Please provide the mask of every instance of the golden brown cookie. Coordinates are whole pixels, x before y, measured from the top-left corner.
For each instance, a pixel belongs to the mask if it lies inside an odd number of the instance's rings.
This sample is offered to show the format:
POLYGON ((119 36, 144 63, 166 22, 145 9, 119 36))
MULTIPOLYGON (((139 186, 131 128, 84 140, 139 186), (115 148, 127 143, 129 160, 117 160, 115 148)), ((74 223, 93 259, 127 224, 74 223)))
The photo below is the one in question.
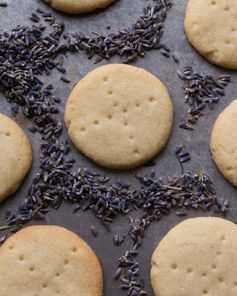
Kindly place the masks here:
POLYGON ((189 219, 177 225, 165 236, 156 249, 153 254, 152 259, 151 280, 155 296, 227 296, 237 296, 237 226, 233 223, 223 219, 201 217, 199 218, 189 219))
POLYGON ((126 169, 138 166, 146 162, 158 154, 165 146, 169 138, 172 126, 173 116, 173 110, 172 103, 166 88, 160 80, 150 73, 143 69, 132 66, 121 64, 112 64, 97 68, 85 76, 76 86, 70 95, 66 104, 65 115, 65 121, 69 136, 76 147, 87 156, 100 165, 105 167, 117 169, 126 169))
POLYGON ((213 159, 221 173, 224 175, 227 180, 237 187, 237 100, 234 100, 219 116, 216 121, 213 128, 211 139, 210 147, 213 159))
POLYGON ((23 130, 13 120, 6 116, 0 113, 0 201, 6 198, 12 194, 18 189, 29 170, 31 166, 32 162, 32 152, 30 144, 28 139, 23 130))
POLYGON ((32 226, 24 229, 15 234, 6 241, 0 249, 0 296, 82 296, 102 296, 103 282, 101 267, 95 254, 87 244, 75 234, 61 227, 55 226, 32 226))
POLYGON ((43 0, 47 3, 48 3, 54 8, 61 11, 73 14, 85 13, 90 12, 94 10, 104 8, 113 2, 117 1, 115 0, 43 0))
POLYGON ((237 1, 229 0, 189 0, 186 12, 185 21, 185 30, 189 41, 197 50, 203 56, 212 63, 231 69, 237 69, 237 25, 236 21, 237 17, 237 1))

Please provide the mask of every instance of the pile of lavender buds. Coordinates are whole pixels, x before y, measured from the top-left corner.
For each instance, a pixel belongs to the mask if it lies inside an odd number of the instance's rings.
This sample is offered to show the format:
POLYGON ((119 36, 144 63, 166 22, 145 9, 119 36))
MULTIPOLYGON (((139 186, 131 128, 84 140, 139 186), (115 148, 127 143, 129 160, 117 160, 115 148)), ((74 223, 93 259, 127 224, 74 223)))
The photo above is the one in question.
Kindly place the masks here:
POLYGON ((154 49, 159 49, 164 56, 169 57, 170 55, 170 51, 167 46, 160 42, 163 35, 164 27, 164 23, 166 19, 168 10, 172 7, 172 0, 151 0, 143 10, 143 14, 138 19, 131 27, 122 29, 115 33, 111 33, 105 36, 98 33, 94 33, 94 36, 87 36, 82 33, 78 33, 68 36, 68 42, 76 45, 80 49, 86 51, 88 57, 91 58, 95 56, 95 63, 99 62, 103 59, 108 59, 115 55, 122 57, 123 61, 127 63, 134 61, 139 57, 144 57, 147 51, 154 49))
POLYGON ((185 67, 183 73, 178 70, 178 76, 183 82, 183 86, 185 97, 185 102, 188 106, 188 116, 186 120, 180 124, 180 127, 189 130, 193 130, 193 125, 197 123, 198 119, 203 115, 203 111, 207 106, 211 109, 213 109, 214 105, 218 103, 221 97, 225 95, 225 88, 231 81, 230 75, 220 75, 216 80, 212 75, 208 74, 202 74, 194 71, 192 67, 185 67))
MULTIPOLYGON (((171 6, 171 1, 157 0, 146 6, 143 15, 132 29, 121 31, 119 37, 114 37, 114 43, 108 38, 99 36, 87 39, 80 34, 64 34, 64 24, 58 23, 52 13, 45 13, 40 9, 29 18, 38 25, 30 26, 18 26, 9 33, 3 33, 0 37, 0 90, 11 104, 13 115, 17 115, 18 111, 22 110, 25 116, 32 119, 32 126, 29 130, 33 133, 37 132, 41 134, 42 142, 40 149, 40 168, 29 189, 26 198, 15 213, 8 210, 5 219, 5 224, 0 229, 10 231, 0 239, 3 243, 9 234, 18 231, 25 224, 33 219, 44 219, 46 214, 53 208, 57 209, 64 201, 69 201, 74 205, 73 212, 91 210, 101 222, 107 230, 111 232, 111 223, 120 215, 127 215, 139 209, 144 212, 140 218, 130 217, 130 226, 128 234, 130 238, 130 248, 116 262, 117 268, 113 278, 121 280, 121 288, 127 290, 127 296, 146 295, 143 281, 139 274, 139 264, 137 260, 137 255, 147 228, 154 221, 158 221, 173 210, 180 216, 186 216, 186 210, 199 209, 206 211, 212 210, 224 214, 228 212, 229 205, 227 200, 221 200, 216 197, 211 179, 206 175, 201 173, 193 175, 189 173, 165 179, 157 177, 154 172, 147 176, 135 176, 140 184, 136 187, 118 182, 112 183, 107 177, 101 176, 86 169, 73 169, 74 160, 70 156, 70 146, 68 142, 60 140, 63 127, 59 114, 58 104, 62 101, 53 94, 53 88, 52 84, 44 85, 40 77, 44 74, 49 75, 55 67, 63 74, 62 81, 69 82, 65 75, 66 71, 63 67, 64 56, 66 52, 73 52, 86 48, 89 56, 97 55, 106 59, 116 53, 129 61, 134 53, 143 56, 146 50, 154 48, 161 48, 159 44, 163 29, 155 24, 163 23, 166 17, 166 12, 171 6), (51 32, 45 33, 46 26, 42 23, 42 19, 50 25, 51 32), (129 46, 132 50, 121 51, 123 46, 129 46), (114 54, 108 48, 115 48, 114 54)), ((122 244, 124 236, 118 235, 113 237, 116 245, 122 244)), ((94 228, 93 233, 97 235, 94 228)))

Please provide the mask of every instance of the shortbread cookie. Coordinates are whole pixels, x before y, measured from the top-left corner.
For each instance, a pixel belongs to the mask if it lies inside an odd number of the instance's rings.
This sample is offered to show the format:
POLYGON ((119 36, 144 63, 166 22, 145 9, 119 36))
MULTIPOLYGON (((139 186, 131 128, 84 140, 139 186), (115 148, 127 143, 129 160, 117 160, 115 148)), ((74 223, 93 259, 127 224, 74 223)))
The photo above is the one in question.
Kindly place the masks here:
POLYGON ((237 69, 237 25, 236 21, 237 17, 237 1, 229 0, 189 0, 186 12, 185 21, 185 31, 190 42, 197 50, 203 56, 212 63, 231 69, 237 69))
POLYGON ((48 3, 54 8, 63 12, 72 13, 72 14, 85 13, 90 12, 94 10, 104 8, 113 2, 118 1, 116 0, 43 0, 47 3, 48 3))
POLYGON ((29 170, 31 166, 32 162, 32 152, 30 144, 28 139, 24 132, 13 120, 6 116, 0 113, 0 201, 1 201, 15 192, 19 187, 29 170))
POLYGON ((61 227, 55 226, 41 226, 28 227, 15 234, 6 241, 0 249, 0 295, 3 296, 67 296, 102 296, 103 283, 101 267, 95 254, 87 244, 75 234, 61 227))
POLYGON ((95 162, 105 167, 119 169, 126 169, 135 167, 144 163, 152 158, 163 149, 169 137, 172 125, 173 117, 173 110, 171 100, 165 86, 154 76, 150 73, 140 68, 127 65, 117 64, 112 64, 97 68, 91 72, 76 85, 67 101, 65 113, 65 121, 69 136, 76 147, 95 162))
POLYGON ((230 182, 237 188, 237 100, 234 100, 219 116, 214 125, 212 133, 210 147, 213 159, 220 171, 226 178, 230 182))
POLYGON ((233 223, 223 219, 202 217, 187 220, 174 227, 163 239, 154 252, 152 258, 151 280, 155 296, 213 296, 237 296, 237 226, 233 223))

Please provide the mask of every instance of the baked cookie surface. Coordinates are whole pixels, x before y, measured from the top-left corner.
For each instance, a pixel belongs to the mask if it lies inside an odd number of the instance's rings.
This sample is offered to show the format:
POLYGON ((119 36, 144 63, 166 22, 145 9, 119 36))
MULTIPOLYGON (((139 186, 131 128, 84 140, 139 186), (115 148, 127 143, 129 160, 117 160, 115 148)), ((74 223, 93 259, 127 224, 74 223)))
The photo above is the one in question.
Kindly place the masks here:
POLYGON ((0 201, 6 198, 12 194, 18 189, 29 170, 31 166, 32 162, 32 151, 30 143, 26 135, 19 125, 10 118, 0 113, 0 201))
POLYGON ((72 14, 85 13, 90 12, 94 10, 104 8, 113 2, 118 1, 116 0, 43 0, 47 3, 48 3, 54 8, 63 12, 72 13, 72 14))
POLYGON ((61 227, 55 226, 41 226, 28 227, 11 236, 0 248, 0 296, 57 296, 59 295, 64 296, 102 296, 103 283, 101 267, 95 254, 87 244, 75 234, 61 227))
POLYGON ((87 156, 100 165, 105 167, 117 169, 126 169, 138 166, 146 162, 155 156, 163 149, 169 138, 172 126, 173 116, 173 110, 172 103, 166 88, 159 79, 143 69, 132 66, 119 64, 113 64, 104 66, 97 68, 85 76, 75 87, 70 95, 66 104, 65 115, 65 121, 69 136, 76 147, 87 156))
POLYGON ((237 16, 237 2, 230 0, 189 0, 187 7, 184 26, 189 42, 195 47, 197 51, 213 64, 216 64, 229 69, 237 69, 237 26, 236 22, 237 16))
POLYGON ((215 123, 213 127, 211 138, 210 148, 212 155, 213 159, 221 173, 225 176, 226 179, 236 187, 237 187, 237 98, 220 114, 215 123))
POLYGON ((198 296, 202 295, 229 296, 236 296, 237 286, 237 226, 233 223, 223 219, 202 217, 187 220, 179 224, 169 231, 160 243, 154 252, 152 258, 151 280, 155 296, 198 296))

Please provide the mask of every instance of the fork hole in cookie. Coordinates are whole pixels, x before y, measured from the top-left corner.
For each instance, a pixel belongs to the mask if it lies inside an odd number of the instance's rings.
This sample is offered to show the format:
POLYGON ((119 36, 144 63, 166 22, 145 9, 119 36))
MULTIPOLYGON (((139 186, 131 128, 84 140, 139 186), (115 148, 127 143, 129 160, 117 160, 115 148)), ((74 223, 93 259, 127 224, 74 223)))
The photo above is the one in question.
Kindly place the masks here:
POLYGON ((115 101, 113 104, 114 107, 117 107, 118 105, 117 101, 116 103, 115 101))
POLYGON ((128 123, 125 119, 124 124, 124 126, 128 126, 128 123))
POLYGON ((130 140, 133 140, 134 139, 133 135, 130 134, 129 137, 130 140))
POLYGON ((69 262, 68 259, 65 259, 64 262, 65 265, 68 265, 69 262))
POLYGON ((94 125, 99 125, 99 120, 94 120, 93 124, 94 122, 94 125))
POLYGON ((104 76, 103 79, 104 82, 107 82, 108 81, 108 77, 106 76, 104 76))
POLYGON ((220 277, 218 278, 219 282, 223 282, 223 277, 220 277))
POLYGON ((209 293, 208 292, 207 289, 203 289, 202 293, 205 294, 209 293))
POLYGON ((134 153, 135 155, 139 156, 140 154, 137 148, 136 150, 135 148, 134 153))
POLYGON ((221 235, 220 240, 223 241, 225 240, 225 236, 223 235, 221 235))
POLYGON ((112 95, 113 93, 112 89, 111 91, 110 89, 108 92, 109 95, 112 95))
POLYGON ((29 270, 32 272, 36 269, 32 266, 30 266, 29 270))
POLYGON ((81 127, 80 130, 81 132, 85 132, 85 127, 81 127))
POLYGON ((229 11, 230 7, 229 9, 229 6, 225 6, 224 9, 225 11, 229 11))
POLYGON ((175 270, 176 268, 177 270, 177 264, 176 263, 172 263, 171 266, 171 268, 175 270))
POLYGON ((216 5, 216 1, 214 0, 212 0, 211 3, 211 5, 216 5))
POLYGON ((140 107, 140 103, 136 103, 136 107, 139 108, 140 107))
POLYGON ((201 277, 206 277, 207 276, 207 272, 203 272, 201 275, 203 276, 201 277))
POLYGON ((217 268, 216 264, 212 264, 212 268, 215 269, 217 268))
POLYGON ((110 115, 112 114, 108 115, 108 119, 111 120, 112 119, 112 115, 110 115))
POLYGON ((43 285, 43 288, 47 288, 48 286, 47 282, 46 284, 45 282, 43 285))
POLYGON ((192 273, 193 269, 189 267, 187 270, 187 273, 192 273))
POLYGON ((22 255, 20 255, 19 258, 20 261, 23 261, 24 260, 24 256, 22 255))
POLYGON ((152 96, 149 97, 149 102, 154 102, 155 100, 156 99, 152 96))
POLYGON ((76 253, 77 252, 77 248, 75 247, 73 247, 72 250, 73 253, 76 253))
POLYGON ((8 138, 10 136, 10 132, 6 132, 5 136, 6 135, 8 138))

